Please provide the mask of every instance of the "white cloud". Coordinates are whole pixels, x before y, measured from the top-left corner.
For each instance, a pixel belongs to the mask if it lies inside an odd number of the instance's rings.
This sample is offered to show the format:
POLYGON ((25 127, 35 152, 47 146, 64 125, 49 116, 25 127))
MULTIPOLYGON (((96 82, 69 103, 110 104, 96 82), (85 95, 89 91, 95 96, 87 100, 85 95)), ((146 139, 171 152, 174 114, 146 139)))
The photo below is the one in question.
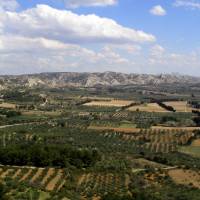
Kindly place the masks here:
POLYGON ((46 5, 38 5, 34 8, 31 8, 20 12, 2 10, 0 13, 0 73, 18 73, 29 73, 49 71, 104 71, 108 70, 119 71, 123 69, 131 68, 134 62, 126 56, 127 52, 133 53, 140 50, 141 47, 135 43, 152 42, 156 40, 154 36, 144 32, 121 26, 112 19, 99 17, 95 15, 79 15, 70 11, 54 9, 46 5), (95 47, 95 51, 84 46, 90 45, 95 47), (125 52, 124 54, 116 50, 115 48, 122 50, 125 52))
POLYGON ((3 10, 7 10, 12 11, 16 10, 19 6, 18 2, 15 0, 0 0, 0 11, 3 10))
POLYGON ((160 5, 157 5, 153 7, 150 11, 151 14, 158 16, 163 16, 167 14, 165 9, 160 5))
POLYGON ((165 48, 160 45, 152 43, 156 40, 154 35, 122 26, 113 20, 108 18, 99 17, 95 15, 79 15, 70 11, 54 9, 46 5, 39 5, 35 8, 32 8, 24 11, 16 12, 2 9, 0 13, 0 74, 5 73, 10 73, 14 74, 23 73, 31 73, 49 71, 112 71, 133 72, 150 73, 167 72, 167 73, 179 71, 183 73, 194 74, 199 70, 200 64, 200 52, 190 52, 183 54, 175 52, 168 52, 165 48), (146 44, 145 42, 151 42, 146 44))
POLYGON ((179 7, 183 7, 193 9, 200 9, 200 1, 192 0, 176 0, 174 4, 174 6, 179 7))
POLYGON ((115 5, 117 4, 117 0, 64 0, 67 7, 73 8, 77 8, 83 6, 87 7, 92 6, 108 6, 115 5))
POLYGON ((155 42, 155 37, 142 31, 135 30, 130 28, 123 27, 113 20, 108 18, 102 18, 94 14, 90 15, 79 15, 74 13, 70 11, 60 10, 55 9, 46 5, 37 5, 37 7, 33 8, 20 12, 8 12, 0 13, 1 23, 3 24, 4 34, 10 33, 27 36, 28 37, 42 37, 55 40, 53 39, 59 40, 63 42, 78 43, 82 42, 85 43, 119 43, 142 42, 155 42))

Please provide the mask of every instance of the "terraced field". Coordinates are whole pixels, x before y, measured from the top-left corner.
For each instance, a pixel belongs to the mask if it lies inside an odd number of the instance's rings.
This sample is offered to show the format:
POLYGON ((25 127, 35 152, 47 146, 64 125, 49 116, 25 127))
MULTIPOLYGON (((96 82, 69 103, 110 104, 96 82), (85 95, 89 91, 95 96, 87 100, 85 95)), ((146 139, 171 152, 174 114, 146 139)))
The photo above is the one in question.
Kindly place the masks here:
POLYGON ((10 178, 15 181, 21 183, 25 183, 29 185, 37 188, 41 188, 46 191, 58 191, 63 187, 66 182, 67 178, 63 170, 62 169, 50 168, 45 168, 25 167, 17 167, 12 166, 12 167, 5 166, 1 166, 0 169, 0 180, 2 180, 2 181, 6 178, 10 178))
POLYGON ((128 192, 129 188, 130 178, 128 174, 124 175, 115 174, 111 173, 85 173, 87 174, 82 174, 79 178, 77 182, 77 189, 82 195, 87 197, 88 195, 92 193, 93 196, 97 196, 108 193, 123 194, 129 193, 128 192))

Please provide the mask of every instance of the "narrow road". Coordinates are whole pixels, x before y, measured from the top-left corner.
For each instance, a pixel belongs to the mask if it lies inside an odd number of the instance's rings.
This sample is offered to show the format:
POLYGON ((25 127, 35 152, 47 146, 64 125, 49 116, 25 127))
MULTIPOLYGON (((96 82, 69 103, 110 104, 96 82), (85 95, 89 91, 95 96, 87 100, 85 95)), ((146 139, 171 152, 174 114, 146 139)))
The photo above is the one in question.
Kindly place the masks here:
POLYGON ((17 126, 25 125, 38 124, 42 124, 47 122, 30 122, 28 123, 23 123, 13 124, 0 126, 0 130, 1 129, 17 126))

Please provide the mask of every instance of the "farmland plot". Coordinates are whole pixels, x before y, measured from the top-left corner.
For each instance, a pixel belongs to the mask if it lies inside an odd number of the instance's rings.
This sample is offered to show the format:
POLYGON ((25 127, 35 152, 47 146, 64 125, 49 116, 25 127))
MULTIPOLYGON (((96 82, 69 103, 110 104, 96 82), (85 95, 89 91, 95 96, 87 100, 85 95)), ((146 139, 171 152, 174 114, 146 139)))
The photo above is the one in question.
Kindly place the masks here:
POLYGON ((133 141, 136 145, 140 151, 148 151, 157 153, 160 152, 165 153, 177 151, 177 146, 180 145, 186 145, 195 135, 195 133, 190 132, 186 132, 179 130, 165 130, 167 131, 161 130, 154 130, 150 129, 148 130, 142 130, 141 129, 139 133, 131 134, 122 134, 121 138, 126 141, 128 142, 133 141))
POLYGON ((124 100, 113 100, 109 101, 92 101, 88 103, 83 104, 86 106, 93 106, 108 107, 120 107, 127 106, 135 102, 132 101, 124 100))
POLYGON ((26 183, 31 186, 42 188, 47 191, 59 191, 63 187, 66 182, 66 178, 63 170, 61 169, 50 168, 48 169, 44 168, 26 167, 0 167, 0 180, 2 180, 9 177, 11 179, 21 183, 26 183))
POLYGON ((126 194, 127 193, 129 188, 128 187, 130 179, 128 175, 127 174, 123 175, 121 175, 110 173, 87 173, 89 174, 84 174, 79 177, 79 179, 77 183, 77 190, 83 195, 87 196, 91 194, 91 192, 93 196, 96 195, 96 196, 108 193, 122 194, 126 194))
POLYGON ((191 146, 198 147, 200 147, 200 139, 196 139, 192 142, 191 146))
POLYGON ((134 111, 149 112, 170 112, 166 110, 160 106, 156 103, 147 103, 149 104, 145 104, 133 106, 127 109, 130 111, 134 111))
POLYGON ((16 104, 8 103, 0 103, 0 108, 14 109, 16 108, 16 104))
POLYGON ((192 112, 192 110, 196 110, 195 109, 189 106, 187 102, 188 101, 172 101, 170 102, 164 102, 165 105, 173 107, 176 111, 177 112, 192 112))
POLYGON ((190 170, 177 169, 173 169, 168 172, 169 176, 173 179, 175 183, 189 186, 190 185, 196 188, 200 189, 200 174, 197 172, 190 170))

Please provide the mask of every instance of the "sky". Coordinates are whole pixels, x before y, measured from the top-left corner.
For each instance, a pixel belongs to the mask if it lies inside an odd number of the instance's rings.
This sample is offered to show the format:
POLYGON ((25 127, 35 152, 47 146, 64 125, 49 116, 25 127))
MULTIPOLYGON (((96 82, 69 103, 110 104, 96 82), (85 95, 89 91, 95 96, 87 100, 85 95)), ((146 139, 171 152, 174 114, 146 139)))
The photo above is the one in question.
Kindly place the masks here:
POLYGON ((200 76, 200 0, 0 0, 0 74, 19 74, 49 72, 96 72, 113 71, 127 73, 148 73, 153 74, 170 73, 175 73, 187 75, 200 76))

